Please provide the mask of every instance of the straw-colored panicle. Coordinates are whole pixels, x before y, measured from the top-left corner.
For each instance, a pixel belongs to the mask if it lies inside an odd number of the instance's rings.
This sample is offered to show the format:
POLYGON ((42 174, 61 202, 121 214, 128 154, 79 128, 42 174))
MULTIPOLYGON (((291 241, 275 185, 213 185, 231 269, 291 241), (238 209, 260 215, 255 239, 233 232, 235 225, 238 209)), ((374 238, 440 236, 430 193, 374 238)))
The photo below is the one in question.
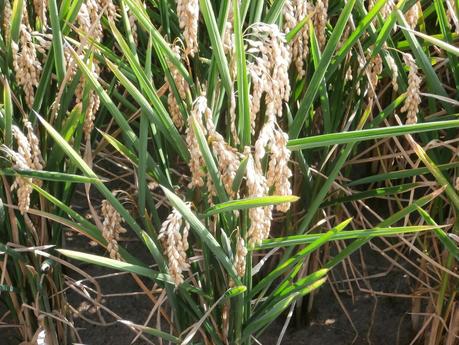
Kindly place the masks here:
POLYGON ((418 2, 416 2, 412 7, 407 10, 405 14, 405 18, 410 28, 413 29, 415 28, 419 19, 420 11, 420 3, 418 2))
POLYGON ((246 258, 248 251, 245 245, 245 242, 238 232, 236 236, 236 250, 234 260, 234 266, 236 273, 239 277, 243 277, 245 275, 246 265, 246 258))
POLYGON ((282 105, 283 101, 288 101, 290 97, 290 87, 288 71, 291 60, 291 56, 286 43, 284 34, 280 32, 277 26, 272 26, 272 32, 270 29, 270 35, 271 49, 270 53, 272 57, 271 83, 270 87, 266 92, 267 115, 271 117, 270 108, 273 111, 272 116, 277 115, 278 117, 282 117, 282 105))
MULTIPOLYGON (((30 154, 31 158, 30 167, 35 170, 43 170, 43 160, 40 147, 40 143, 39 139, 35 133, 31 123, 27 120, 25 120, 24 125, 27 130, 27 139, 29 143, 30 147, 30 154)), ((34 179, 34 183, 41 186, 41 181, 34 179)))
MULTIPOLYGON (((81 5, 79 12, 77 16, 77 21, 79 25, 80 33, 80 41, 86 40, 86 45, 91 45, 92 41, 101 42, 103 36, 102 27, 100 22, 99 13, 102 9, 102 8, 96 0, 88 0, 81 5)), ((95 115, 99 108, 100 104, 100 99, 94 90, 90 90, 88 94, 85 115, 85 119, 83 127, 86 140, 89 139, 94 126, 95 115)), ((75 102, 77 106, 82 108, 83 97, 86 81, 82 76, 75 92, 76 98, 75 102)), ((92 60, 89 66, 96 78, 98 77, 100 70, 96 60, 92 60)), ((111 12, 114 9, 110 6, 109 2, 103 4, 103 6, 107 6, 107 9, 111 8, 111 12)), ((107 15, 111 16, 110 11, 107 15)))
POLYGON ((43 55, 46 55, 51 47, 52 41, 52 35, 50 34, 45 34, 34 31, 32 33, 31 32, 34 43, 37 52, 43 55))
POLYGON ((447 10, 447 14, 449 21, 451 27, 454 27, 455 34, 459 34, 459 20, 457 15, 458 11, 457 4, 454 0, 446 0, 447 10))
MULTIPOLYGON (((287 164, 280 160, 282 155, 288 161, 290 154, 285 145, 281 146, 285 134, 277 126, 277 118, 282 116, 283 101, 288 101, 290 94, 290 86, 288 76, 288 67, 290 63, 290 53, 286 45, 285 36, 281 33, 276 25, 258 24, 253 29, 254 36, 259 40, 247 40, 249 47, 248 51, 256 56, 255 62, 248 68, 251 72, 253 86, 251 116, 253 132, 257 112, 260 108, 261 97, 265 92, 266 120, 261 129, 255 144, 255 150, 254 157, 249 159, 253 161, 255 171, 254 174, 260 175, 266 188, 275 186, 276 192, 286 192, 291 189, 288 180, 291 174, 287 164), (261 161, 266 153, 266 149, 271 150, 270 164, 271 168, 271 185, 267 184, 262 172, 261 161), (278 174, 278 178, 273 177, 278 174)), ((254 218, 271 218, 271 208, 257 209, 252 212, 254 218), (268 216, 261 216, 265 212, 268 216)), ((266 227, 261 221, 259 225, 255 224, 252 233, 262 232, 256 229, 257 225, 261 228, 266 227)), ((260 195, 250 195, 259 196, 267 195, 267 190, 262 193, 259 187, 260 195)), ((282 205, 278 209, 288 209, 288 205, 282 205)), ((249 236, 249 244, 252 238, 256 239, 258 235, 249 236)))
POLYGON ((189 247, 188 240, 188 236, 190 225, 183 219, 181 214, 175 209, 173 210, 165 221, 164 221, 160 230, 158 238, 162 244, 164 253, 168 259, 168 266, 169 274, 177 287, 184 282, 183 272, 189 268, 186 252, 189 247), (183 228, 181 233, 182 226, 183 228))
POLYGON ((263 126, 260 131, 257 139, 255 143, 255 147, 254 160, 257 168, 261 169, 261 161, 266 154, 266 149, 274 139, 275 128, 276 124, 275 119, 276 118, 270 117, 263 126))
POLYGON ((204 186, 204 178, 206 174, 204 170, 205 163, 199 147, 199 145, 193 129, 193 124, 199 126, 205 134, 205 129, 202 120, 204 114, 210 111, 207 106, 207 99, 201 95, 195 101, 190 115, 188 118, 188 125, 186 129, 186 141, 191 158, 190 157, 189 166, 191 174, 191 181, 188 188, 196 187, 200 187, 204 186))
POLYGON ((230 98, 230 112, 229 110, 230 116, 230 129, 233 140, 235 145, 241 144, 237 133, 236 122, 236 99, 235 92, 236 91, 232 90, 230 98))
POLYGON ((8 41, 9 39, 8 35, 10 30, 9 30, 11 23, 12 13, 12 9, 11 4, 9 0, 4 0, 4 2, 3 23, 2 21, 4 35, 5 41, 8 41))
MULTIPOLYGON (((100 106, 100 100, 97 94, 94 90, 90 89, 87 93, 87 98, 85 112, 85 119, 83 125, 83 130, 85 137, 85 139, 89 139, 91 134, 94 127, 95 114, 98 110, 100 106)), ((75 91, 75 108, 82 111, 83 107, 83 100, 85 88, 88 84, 86 83, 86 79, 82 75, 75 91)), ((98 65, 94 62, 92 62, 89 67, 96 78, 97 78, 98 74, 98 65)))
POLYGON ((398 69, 397 65, 391 55, 388 54, 386 57, 386 60, 389 68, 391 72, 391 81, 394 92, 398 91, 398 69))
MULTIPOLYGON (((235 80, 237 75, 237 59, 236 55, 234 39, 233 20, 233 8, 234 7, 230 6, 229 12, 226 24, 223 38, 223 42, 224 50, 225 54, 229 55, 229 65, 230 73, 232 80, 235 80)), ((234 144, 237 145, 240 143, 239 138, 237 133, 236 122, 236 105, 237 105, 235 92, 236 91, 232 90, 230 96, 230 107, 229 111, 230 119, 230 130, 234 144)))
MULTIPOLYGON (((40 143, 39 139, 35 133, 31 123, 27 120, 25 120, 24 125, 27 130, 27 138, 30 148, 30 168, 36 170, 43 170, 43 159, 41 153, 40 147, 40 143)), ((33 179, 33 181, 36 185, 41 186, 43 181, 37 179, 33 179)))
MULTIPOLYGON (((348 23, 345 27, 343 34, 338 43, 336 49, 337 51, 342 48, 344 44, 347 40, 348 39, 351 32, 352 32, 352 28, 350 24, 348 23)), ((352 50, 351 50, 347 53, 346 57, 352 57, 352 50)))
MULTIPOLYGON (((64 52, 65 63, 66 67, 67 73, 69 73, 69 82, 72 81, 78 69, 77 65, 74 60, 73 58, 72 51, 69 45, 65 45, 63 50, 64 52)), ((80 56, 82 60, 83 58, 84 60, 84 56, 80 56)))
MULTIPOLYGON (((276 122, 272 119, 266 122, 262 128, 255 144, 254 160, 256 168, 260 171, 262 170, 261 162, 266 154, 267 147, 270 152, 267 176, 267 187, 269 188, 274 187, 274 195, 292 195, 291 187, 289 179, 292 175, 291 169, 288 167, 288 163, 291 152, 287 149, 288 135, 278 128, 276 122)), ((284 203, 276 207, 277 210, 285 212, 289 209, 290 205, 289 203, 284 203)))
POLYGON ((213 153, 217 156, 218 162, 218 166, 221 176, 224 188, 228 194, 233 197, 237 194, 232 188, 233 183, 238 169, 240 165, 240 161, 238 153, 236 149, 230 146, 225 142, 223 138, 219 133, 216 132, 211 134, 212 145, 213 153))
MULTIPOLYGON (((30 196, 32 193, 33 189, 31 185, 33 179, 24 177, 16 177, 15 181, 11 186, 11 191, 16 189, 17 191, 18 206, 20 213, 24 215, 24 214, 28 212, 30 205, 30 196)), ((15 156, 15 161, 16 165, 14 166, 19 167, 23 163, 20 158, 15 156)))
POLYGON ((234 40, 233 19, 233 6, 230 6, 226 23, 225 24, 225 29, 223 37, 223 46, 225 54, 232 54, 233 51, 235 47, 234 46, 234 40))
MULTIPOLYGON (((298 73, 298 78, 300 79, 305 76, 305 62, 308 56, 309 50, 309 26, 307 22, 296 35, 294 39, 289 43, 292 50, 292 59, 295 64, 296 69, 298 73)), ((284 27, 284 32, 289 32, 294 29, 297 24, 305 18, 314 10, 308 1, 302 0, 287 0, 284 7, 284 16, 285 20, 284 27)))
POLYGON ((124 220, 108 200, 103 200, 101 206, 101 211, 103 218, 103 223, 102 234, 107 242, 107 250, 109 254, 110 258, 117 260, 121 259, 119 252, 119 248, 118 243, 120 238, 120 234, 126 232, 125 228, 120 225, 124 220))
POLYGON ((35 13, 40 20, 41 24, 42 22, 43 27, 46 27, 47 25, 47 17, 46 17, 48 2, 47 0, 33 0, 33 4, 35 12, 35 13))
POLYGON ((317 0, 315 7, 314 20, 314 25, 319 46, 321 50, 325 47, 326 41, 326 27, 328 20, 328 0, 317 0))
POLYGON ((197 36, 198 32, 199 8, 199 0, 177 0, 177 13, 179 20, 179 27, 183 30, 183 34, 186 45, 186 54, 193 56, 198 50, 198 40, 197 36))
MULTIPOLYGON (((13 167, 17 169, 33 169, 33 165, 32 150, 29 142, 27 138, 21 130, 16 126, 12 126, 12 133, 17 143, 17 152, 12 151, 12 157, 14 161, 13 167)), ((21 213, 24 214, 29 210, 30 204, 30 196, 33 190, 32 185, 32 178, 27 177, 17 176, 11 187, 12 191, 16 189, 17 191, 18 207, 21 213)))
POLYGON ((109 19, 114 21, 116 19, 117 13, 117 9, 115 5, 112 0, 99 0, 101 10, 102 9, 106 8, 105 9, 107 16, 109 19))
POLYGON ((218 196, 217 195, 217 191, 214 183, 209 173, 207 175, 206 183, 206 187, 208 192, 207 197, 208 195, 208 203, 209 205, 213 205, 214 203, 214 197, 218 196))
POLYGON ((94 125, 95 115, 98 110, 100 106, 100 100, 98 96, 94 90, 91 90, 89 93, 87 108, 86 110, 84 123, 83 126, 83 130, 86 139, 90 138, 90 136, 94 127, 94 125))
POLYGON ((88 6, 84 1, 81 5, 79 11, 77 15, 76 20, 79 25, 79 28, 81 32, 78 32, 80 36, 80 39, 83 38, 86 33, 90 30, 91 26, 91 19, 89 13, 89 9, 91 1, 88 1, 88 6))
POLYGON ((458 192, 459 190, 459 177, 457 177, 455 181, 455 188, 458 192))
POLYGON ((369 94, 367 94, 371 97, 375 97, 376 95, 375 91, 377 87, 379 81, 379 77, 382 72, 383 68, 383 65, 381 56, 378 53, 371 61, 369 65, 369 79, 370 87, 369 94))
POLYGON ((401 109, 402 112, 406 112, 407 114, 406 124, 413 124, 417 123, 417 115, 419 111, 419 105, 421 102, 420 92, 420 88, 422 80, 418 73, 418 68, 414 59, 411 54, 405 53, 404 52, 403 57, 405 63, 409 69, 408 80, 408 84, 407 95, 403 106, 401 109))
MULTIPOLYGON (((250 247, 260 243, 269 236, 272 217, 272 206, 252 208, 249 211, 250 227, 248 231, 248 241, 250 247)), ((261 169, 256 166, 253 158, 250 152, 250 148, 246 148, 244 154, 249 157, 246 170, 246 184, 248 191, 248 197, 259 197, 266 196, 269 190, 266 179, 263 175, 261 169)))
MULTIPOLYGON (((180 111, 180 108, 175 95, 171 86, 166 78, 165 82, 168 87, 168 108, 172 119, 175 125, 178 129, 182 129, 184 125, 184 119, 180 111)), ((189 85, 185 79, 175 66, 174 64, 170 63, 169 68, 171 75, 176 87, 178 94, 180 97, 181 101, 185 101, 187 94, 189 91, 189 85)), ((175 45, 172 49, 176 55, 179 60, 180 58, 180 49, 178 45, 175 45)))
MULTIPOLYGON (((349 81, 353 80, 353 68, 351 62, 353 55, 352 51, 350 49, 346 56, 345 62, 348 66, 345 73, 345 81, 349 81)), ((352 30, 352 29, 351 25, 347 24, 344 31, 343 36, 340 40, 337 47, 337 50, 341 49, 348 38, 352 30)))
POLYGON ((259 112, 262 95, 266 93, 265 101, 266 103, 266 114, 268 118, 278 116, 282 116, 282 101, 288 101, 290 94, 290 87, 288 73, 291 57, 284 35, 275 24, 268 24, 260 23, 252 26, 252 36, 257 39, 245 39, 249 47, 248 52, 255 56, 254 62, 247 67, 250 72, 252 83, 251 106, 251 112, 250 116, 251 120, 252 133, 254 133, 257 113, 259 112))
POLYGON ((13 42, 12 43, 13 66, 17 83, 22 87, 24 91, 26 104, 31 108, 34 100, 34 88, 38 87, 39 78, 42 68, 40 61, 38 60, 35 45, 32 40, 31 30, 28 19, 26 7, 25 4, 22 19, 22 23, 20 24, 19 43, 13 42))
POLYGON ((393 0, 387 0, 381 9, 381 11, 380 12, 383 19, 387 19, 387 18, 391 13, 395 7, 395 1, 393 0))
MULTIPOLYGON (((364 69, 366 65, 367 62, 365 56, 360 54, 358 54, 357 57, 357 61, 358 63, 357 68, 356 75, 360 75, 364 69)), ((361 78, 359 83, 358 81, 356 93, 360 96, 362 89, 361 91, 361 86, 362 80, 361 78)))
MULTIPOLYGON (((274 135, 274 139, 270 147, 270 154, 271 152, 267 176, 267 181, 268 187, 274 187, 274 195, 280 195, 287 196, 292 194, 290 179, 292 175, 291 169, 288 166, 291 152, 287 147, 288 135, 280 130, 275 130, 274 135)), ((286 212, 290 209, 290 203, 284 203, 276 206, 277 211, 286 212)))
MULTIPOLYGON (((236 149, 229 145, 221 134, 217 132, 212 116, 212 112, 207 106, 207 97, 201 96, 195 100, 191 116, 189 118, 189 125, 187 129, 187 137, 186 139, 191 156, 189 165, 192 176, 192 180, 189 186, 199 187, 203 186, 205 174, 204 169, 204 161, 192 127, 192 121, 201 128, 204 134, 208 136, 208 141, 217 161, 218 168, 221 176, 224 188, 231 197, 237 194, 232 190, 233 182, 240 164, 240 156, 236 149)), ((207 175, 207 187, 209 194, 209 202, 212 202, 212 197, 216 195, 216 190, 211 177, 207 175)))
POLYGON ((131 33, 135 44, 137 45, 138 43, 138 30, 136 22, 136 18, 133 12, 129 9, 128 12, 128 19, 131 30, 131 33))
POLYGON ((34 167, 34 161, 32 155, 32 151, 30 143, 27 137, 17 126, 13 126, 12 129, 12 133, 15 139, 16 139, 17 145, 18 146, 17 153, 24 159, 25 163, 26 163, 24 167, 20 167, 20 168, 27 169, 33 169, 34 167))
POLYGON ((169 83, 166 81, 169 91, 167 102, 168 100, 168 107, 171 118, 176 127, 181 130, 183 128, 184 124, 184 120, 182 115, 178 104, 172 89, 169 83))
POLYGON ((76 87, 75 92, 75 103, 77 107, 82 109, 82 105, 83 99, 84 94, 85 80, 84 76, 81 76, 79 82, 76 87))
POLYGON ((85 40, 87 44, 90 44, 89 39, 96 42, 100 42, 103 36, 102 27, 100 22, 99 13, 101 9, 97 1, 95 0, 88 0, 82 4, 76 18, 77 22, 79 26, 80 41, 85 40))
MULTIPOLYGON (((353 80, 353 73, 352 64, 350 63, 351 59, 352 61, 353 53, 350 49, 346 55, 345 62, 348 66, 345 73, 345 77, 344 77, 346 81, 350 81, 353 80)), ((348 23, 346 26, 342 36, 338 44, 336 49, 337 51, 342 48, 344 44, 347 40, 349 36, 352 31, 352 26, 348 23)))
MULTIPOLYGON (((382 7, 379 12, 382 18, 385 19, 388 17, 393 10, 395 6, 395 1, 393 0, 386 0, 385 4, 382 7)), ((368 2, 368 11, 370 11, 374 6, 376 2, 373 0, 368 2)))
POLYGON ((353 70, 351 65, 350 64, 346 70, 345 76, 345 80, 347 81, 349 81, 353 80, 353 70))
POLYGON ((370 12, 370 10, 374 7, 375 3, 375 0, 368 0, 367 3, 367 11, 370 12))
POLYGON ((261 101, 264 90, 264 86, 268 83, 265 76, 268 74, 263 71, 267 68, 261 64, 264 61, 256 59, 254 63, 250 63, 248 70, 251 77, 252 90, 251 95, 250 117, 251 127, 251 131, 253 135, 255 132, 256 121, 257 115, 261 108, 261 101))
POLYGON ((236 195, 232 188, 233 182, 240 164, 240 158, 237 150, 228 144, 220 133, 218 133, 213 122, 211 110, 210 110, 205 113, 206 117, 205 124, 208 135, 208 141, 210 144, 213 152, 217 159, 219 171, 222 179, 223 185, 227 193, 232 197, 236 195))

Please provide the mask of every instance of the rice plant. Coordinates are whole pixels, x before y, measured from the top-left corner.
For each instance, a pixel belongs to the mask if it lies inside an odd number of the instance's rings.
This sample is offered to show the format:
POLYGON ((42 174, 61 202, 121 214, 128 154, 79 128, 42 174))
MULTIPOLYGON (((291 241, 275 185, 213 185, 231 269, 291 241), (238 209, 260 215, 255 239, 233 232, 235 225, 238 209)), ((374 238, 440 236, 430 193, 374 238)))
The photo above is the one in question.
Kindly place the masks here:
POLYGON ((34 263, 35 273, 24 283, 17 271, 10 281, 0 282, 10 294, 1 294, 22 330, 23 341, 36 342, 34 335, 44 334, 51 345, 79 338, 76 330, 61 331, 72 322, 66 318, 61 265, 70 258, 131 273, 144 291, 158 286, 164 296, 154 310, 161 322, 154 327, 122 321, 128 328, 158 340, 184 344, 252 344, 284 311, 301 304, 303 299, 328 281, 336 265, 349 265, 353 254, 377 236, 389 246, 403 244, 397 255, 403 260, 405 250, 419 251, 422 263, 413 269, 420 285, 413 290, 426 296, 427 303, 413 302, 413 325, 430 344, 455 343, 459 306, 455 300, 457 291, 458 225, 458 94, 458 1, 377 1, 221 0, 142 1, 138 0, 4 1, 0 64, 3 83, 1 122, 4 158, 2 200, 3 204, 2 269, 23 270, 22 256, 34 263), (107 257, 65 249, 61 237, 66 228, 84 235, 107 250, 107 257), (38 295, 45 307, 31 308, 37 321, 30 327, 18 311, 33 302, 43 263, 57 266, 51 281, 38 295), (122 246, 121 234, 134 233, 152 256, 146 263, 122 246), (91 220, 71 206, 76 183, 83 183, 91 220), (130 191, 122 191, 109 181, 118 174, 100 169, 105 159, 124 172, 130 191), (95 205, 92 197, 94 190, 104 199, 95 205), (419 317, 423 308, 436 317, 419 317), (436 271, 432 283, 425 267, 436 271), (12 180, 18 196, 10 194, 12 180))

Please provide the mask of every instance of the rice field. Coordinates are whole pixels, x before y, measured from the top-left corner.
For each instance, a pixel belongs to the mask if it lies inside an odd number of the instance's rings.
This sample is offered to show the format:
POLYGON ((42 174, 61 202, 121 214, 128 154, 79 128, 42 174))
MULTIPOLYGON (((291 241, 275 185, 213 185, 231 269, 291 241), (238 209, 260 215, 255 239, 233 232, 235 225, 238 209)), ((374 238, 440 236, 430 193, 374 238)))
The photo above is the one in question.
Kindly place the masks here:
POLYGON ((459 0, 231 0, 0 0, 0 325, 0 344, 34 345, 97 344, 317 344, 394 344, 459 345, 458 261, 459 257, 459 0), (331 338, 327 330, 348 332, 349 337, 331 338), (114 325, 122 334, 109 338, 114 325), (122 309, 134 295, 136 305, 122 309), (321 321, 325 327, 310 335, 321 321), (374 305, 360 302, 366 298, 374 300, 374 305))

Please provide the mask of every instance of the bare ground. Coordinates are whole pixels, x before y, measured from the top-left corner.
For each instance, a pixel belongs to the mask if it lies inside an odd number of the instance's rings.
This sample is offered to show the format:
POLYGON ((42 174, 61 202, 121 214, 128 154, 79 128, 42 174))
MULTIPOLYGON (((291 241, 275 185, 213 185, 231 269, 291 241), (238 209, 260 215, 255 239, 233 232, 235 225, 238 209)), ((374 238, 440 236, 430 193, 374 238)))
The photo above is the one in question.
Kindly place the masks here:
MULTIPOLYGON (((295 344, 302 345, 337 344, 408 345, 413 337, 409 316, 410 300, 405 298, 373 295, 359 290, 354 282, 350 291, 347 283, 333 284, 335 290, 343 290, 338 293, 341 306, 330 285, 326 285, 315 294, 313 306, 307 322, 298 324, 295 311, 281 344, 286 345, 295 344)), ((116 295, 128 292, 140 292, 139 288, 129 275, 121 275, 98 279, 104 296, 103 304, 124 319, 141 324, 145 321, 153 306, 152 302, 142 294, 135 294, 121 297, 116 295)), ((136 335, 124 325, 114 322, 113 318, 104 313, 105 322, 112 324, 104 327, 89 323, 76 315, 74 319, 83 343, 89 345, 129 345, 136 335)), ((410 293, 409 280, 398 270, 392 268, 388 274, 368 281, 371 287, 361 281, 359 285, 377 292, 410 293)), ((389 263, 378 254, 367 247, 364 252, 367 276, 384 272, 389 263)), ((277 342, 287 315, 285 313, 258 339, 262 345, 273 345, 277 342)), ((101 248, 88 247, 86 240, 73 235, 67 242, 67 246, 76 249, 90 250, 102 254, 101 248)), ((102 268, 84 264, 75 263, 94 277, 114 272, 102 268)), ((84 310, 87 306, 82 297, 73 292, 69 292, 68 296, 71 303, 78 309, 84 310)), ((140 254, 143 250, 136 240, 123 243, 128 249, 140 254)), ((92 320, 98 320, 97 316, 88 309, 81 314, 92 320)), ((344 278, 338 268, 331 280, 338 281, 344 278)), ((134 344, 142 345, 149 343, 139 338, 134 344)), ((305 319, 306 311, 299 311, 305 319)), ((148 255, 145 254, 144 260, 148 260, 148 255)), ((150 337, 153 342, 157 343, 154 338, 150 337)))

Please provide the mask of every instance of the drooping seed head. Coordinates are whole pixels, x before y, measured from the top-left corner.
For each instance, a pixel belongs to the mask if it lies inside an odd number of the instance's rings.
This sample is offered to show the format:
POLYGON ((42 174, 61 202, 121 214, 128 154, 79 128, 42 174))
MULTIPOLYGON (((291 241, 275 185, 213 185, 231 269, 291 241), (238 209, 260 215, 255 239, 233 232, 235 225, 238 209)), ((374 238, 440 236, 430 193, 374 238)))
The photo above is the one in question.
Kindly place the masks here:
POLYGON ((183 34, 186 45, 186 54, 188 55, 194 56, 194 54, 198 52, 198 31, 199 9, 199 0, 177 0, 177 15, 179 19, 179 27, 183 30, 183 34))
POLYGON ((413 124, 417 123, 417 115, 419 111, 419 106, 421 102, 420 91, 421 84, 422 80, 418 73, 418 68, 415 61, 412 56, 412 55, 408 53, 404 53, 403 58, 405 63, 409 69, 408 80, 408 84, 407 95, 403 106, 401 109, 402 112, 406 112, 407 114, 406 124, 413 124))
POLYGON ((420 3, 418 2, 416 2, 413 6, 409 8, 405 14, 405 18, 410 28, 413 29, 415 28, 419 19, 420 13, 420 3))
MULTIPOLYGON (((267 183, 269 188, 274 187, 274 194, 277 195, 287 196, 292 195, 290 180, 292 173, 288 165, 291 152, 287 147, 288 135, 280 130, 275 130, 274 135, 274 139, 270 146, 270 157, 267 174, 267 183)), ((290 203, 284 203, 276 206, 277 211, 286 212, 290 209, 290 203)))
MULTIPOLYGON (((307 22, 296 35, 294 39, 289 44, 292 51, 292 60, 294 61, 296 69, 298 73, 298 78, 300 79, 304 77, 306 72, 305 67, 305 61, 307 60, 309 52, 309 26, 307 22)), ((314 10, 313 6, 308 1, 302 0, 287 0, 284 6, 284 31, 289 32, 295 28, 298 23, 311 14, 314 10)))
POLYGON ((88 98, 88 102, 85 115, 85 119, 83 125, 83 130, 86 139, 90 138, 92 131, 94 127, 95 116, 100 106, 100 101, 99 97, 93 89, 89 93, 88 98))
POLYGON ((398 90, 398 80, 397 82, 398 76, 398 69, 397 65, 391 55, 388 54, 386 58, 390 70, 391 70, 392 76, 392 80, 391 81, 394 92, 398 90))
POLYGON ((186 143, 191 157, 188 165, 191 173, 191 181, 188 188, 196 187, 200 187, 204 186, 204 179, 206 175, 204 169, 205 163, 196 137, 193 128, 193 122, 205 132, 205 128, 203 122, 203 116, 206 112, 210 111, 207 107, 207 99, 201 95, 195 101, 190 115, 188 119, 188 126, 186 129, 186 143))
MULTIPOLYGON (((36 170, 43 170, 43 160, 40 148, 40 143, 39 139, 35 133, 31 124, 29 120, 25 120, 24 125, 27 130, 27 139, 30 146, 30 158, 31 156, 30 168, 36 170)), ((36 185, 40 186, 42 185, 42 181, 38 179, 33 179, 33 181, 36 185)))
POLYGON ((31 108, 34 100, 34 89, 38 87, 39 79, 42 68, 41 62, 37 59, 37 55, 35 45, 32 40, 31 30, 29 23, 27 13, 27 6, 23 5, 22 23, 20 25, 19 38, 19 42, 12 42, 11 47, 12 47, 13 67, 17 84, 21 86, 24 92, 26 104, 31 108))
MULTIPOLYGON (((249 211, 250 226, 248 232, 248 242, 250 246, 258 244, 269 236, 272 217, 272 206, 268 206, 262 207, 251 208, 249 211)), ((250 148, 245 148, 245 155, 248 156, 248 161, 246 171, 246 184, 248 191, 248 197, 259 197, 266 196, 269 190, 266 179, 263 175, 261 169, 256 167, 254 160, 250 152, 250 148)))
POLYGON ((376 97, 376 93, 375 91, 377 87, 379 81, 379 77, 382 72, 383 68, 382 59, 380 55, 378 53, 371 61, 368 67, 369 71, 369 83, 370 85, 369 90, 369 94, 368 92, 369 97, 376 97))
POLYGON ((321 50, 325 47, 326 41, 326 27, 328 20, 328 0, 318 0, 315 5, 314 24, 315 29, 319 46, 321 50))
POLYGON ((128 12, 128 19, 131 30, 131 35, 132 33, 133 40, 136 45, 138 44, 138 34, 137 30, 136 18, 133 12, 129 9, 128 12))
POLYGON ((11 24, 12 12, 11 4, 9 0, 4 0, 4 4, 3 21, 3 29, 5 41, 9 41, 9 36, 10 28, 11 24))
MULTIPOLYGON (((27 138, 17 126, 12 126, 12 133, 17 143, 17 152, 11 151, 11 154, 14 161, 13 167, 17 169, 33 169, 33 161, 30 144, 27 138)), ((18 207, 21 213, 24 214, 29 210, 30 204, 30 199, 33 189, 31 185, 33 181, 32 178, 27 177, 17 176, 11 187, 11 190, 17 190, 18 207)))
MULTIPOLYGON (((92 45, 92 41, 98 43, 102 41, 103 35, 102 26, 100 22, 99 14, 102 9, 107 7, 107 16, 115 18, 116 14, 116 6, 109 0, 100 3, 96 0, 88 0, 82 4, 76 18, 79 25, 80 41, 85 40, 87 46, 92 45)), ((100 98, 94 90, 90 90, 88 94, 88 99, 85 114, 85 118, 83 127, 86 140, 89 139, 94 127, 95 116, 100 106, 100 98)), ((76 98, 75 102, 77 105, 82 104, 84 90, 87 84, 86 79, 82 76, 75 92, 76 98)), ((91 71, 97 79, 100 72, 100 67, 95 59, 91 61, 89 66, 91 71)), ((70 64, 71 55, 69 56, 68 64, 70 64)))
POLYGON ((265 94, 266 114, 269 120, 271 117, 282 116, 282 107, 283 101, 288 101, 290 97, 290 86, 288 72, 291 59, 290 49, 288 49, 284 34, 280 31, 277 25, 273 24, 258 23, 252 26, 252 31, 251 35, 255 39, 245 39, 248 46, 248 53, 254 55, 254 61, 248 65, 248 69, 251 76, 252 87, 251 100, 251 112, 250 116, 251 120, 252 133, 254 132, 257 113, 259 112, 262 95, 265 94))
POLYGON ((37 15, 41 22, 44 27, 48 26, 47 25, 47 17, 46 17, 48 2, 47 0, 33 0, 33 4, 35 12, 36 16, 37 15))
POLYGON ((120 234, 126 232, 125 228, 120 225, 124 220, 108 200, 103 200, 101 206, 101 211, 103 218, 103 223, 102 234, 107 242, 107 250, 111 258, 117 260, 121 259, 119 252, 119 248, 118 243, 120 238, 120 234))
MULTIPOLYGON (((382 18, 385 19, 390 15, 393 10, 395 6, 395 1, 393 0, 387 0, 381 9, 380 12, 382 18)), ((372 6, 369 6, 369 10, 371 10, 372 9, 374 5, 374 0, 372 3, 372 6)))
MULTIPOLYGON (((169 93, 168 94, 168 106, 171 117, 175 125, 178 129, 182 129, 184 125, 184 120, 178 103, 172 87, 166 77, 165 81, 167 85, 169 93)), ((186 100, 187 94, 189 91, 189 85, 185 79, 175 66, 174 64, 170 63, 168 64, 171 75, 177 89, 178 94, 182 102, 186 100)), ((178 45, 174 45, 172 49, 176 55, 179 60, 180 58, 180 49, 178 45)))
POLYGON ((232 190, 232 185, 240 164, 240 156, 237 150, 229 145, 221 134, 217 131, 212 118, 212 113, 210 110, 205 113, 205 126, 208 136, 208 141, 217 160, 217 163, 221 178, 226 191, 231 196, 235 196, 235 191, 232 190))
MULTIPOLYGON (((181 214, 174 208, 162 225, 158 237, 162 244, 164 253, 168 259, 168 266, 169 274, 177 287, 184 282, 183 271, 188 270, 189 266, 187 259, 186 251, 189 247, 188 240, 188 236, 190 225, 183 219, 181 214), (180 231, 183 226, 183 232, 180 231)), ((191 205, 188 202, 187 205, 191 205)))
POLYGON ((453 0, 446 0, 447 10, 447 15, 449 20, 450 28, 454 27, 454 32, 459 35, 459 20, 457 15, 458 11, 457 5, 455 1, 453 0))
POLYGON ((112 0, 99 0, 100 6, 101 10, 102 9, 106 8, 106 12, 107 16, 110 20, 115 21, 115 20, 117 16, 117 8, 115 4, 114 4, 112 0))
POLYGON ((239 277, 243 277, 245 275, 246 265, 246 258, 248 251, 245 245, 245 242, 238 232, 236 236, 236 248, 234 260, 234 264, 233 265, 237 274, 239 277))

